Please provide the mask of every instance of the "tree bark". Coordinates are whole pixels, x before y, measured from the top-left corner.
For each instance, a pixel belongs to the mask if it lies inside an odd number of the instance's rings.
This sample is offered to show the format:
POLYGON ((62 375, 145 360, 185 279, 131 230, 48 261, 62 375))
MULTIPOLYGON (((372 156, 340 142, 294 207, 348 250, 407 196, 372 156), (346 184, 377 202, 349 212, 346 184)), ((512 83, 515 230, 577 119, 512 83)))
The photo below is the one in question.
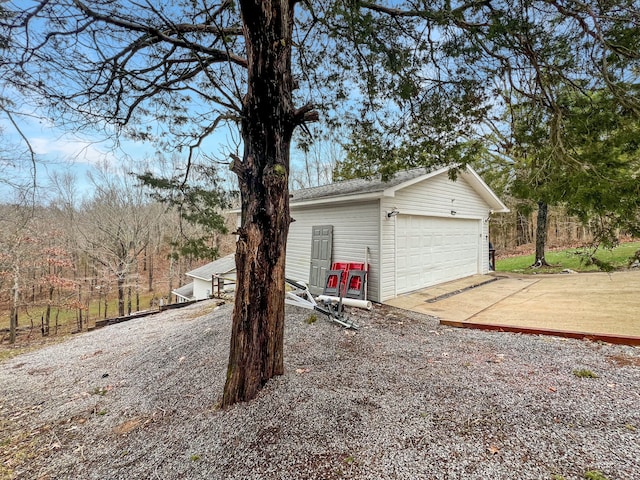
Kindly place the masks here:
POLYGON ((125 300, 124 285, 125 279, 123 275, 118 275, 117 278, 118 303, 118 316, 124 316, 125 308, 125 300))
POLYGON ((538 201, 538 207, 536 231, 536 252, 535 256, 536 258, 535 263, 531 266, 537 267, 548 266, 545 255, 548 221, 548 206, 546 202, 542 201, 538 201))
POLYGON ((244 145, 243 159, 234 161, 233 170, 238 176, 241 195, 242 219, 238 234, 236 256, 237 282, 229 362, 222 403, 224 407, 254 398, 269 379, 284 372, 283 349, 285 280, 284 275, 286 244, 290 221, 288 182, 290 142, 295 123, 295 113, 292 100, 291 45, 293 22, 293 3, 289 0, 259 1, 240 1, 248 60, 248 90, 243 102, 241 129, 244 145))
POLYGON ((131 315, 132 311, 132 288, 130 284, 127 288, 127 315, 131 315))
POLYGON ((12 290, 12 301, 10 313, 10 332, 9 343, 14 344, 16 340, 17 329, 18 325, 18 313, 19 291, 19 272, 18 267, 15 267, 14 274, 14 284, 12 290))
POLYGON ((43 335, 48 337, 50 330, 51 307, 53 302, 53 298, 55 290, 54 286, 49 286, 49 292, 48 301, 45 314, 45 322, 43 328, 43 335))
POLYGON ((153 255, 150 255, 146 263, 147 268, 148 272, 148 292, 154 292, 153 283, 154 265, 153 261, 154 261, 153 255))

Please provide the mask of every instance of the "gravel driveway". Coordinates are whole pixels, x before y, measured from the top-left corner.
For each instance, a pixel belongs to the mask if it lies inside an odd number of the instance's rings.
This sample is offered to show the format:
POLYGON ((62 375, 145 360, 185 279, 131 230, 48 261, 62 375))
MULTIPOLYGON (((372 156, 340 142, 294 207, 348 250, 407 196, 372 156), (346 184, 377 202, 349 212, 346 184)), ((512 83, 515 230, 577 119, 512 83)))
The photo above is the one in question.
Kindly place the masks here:
POLYGON ((285 375, 271 381, 256 400, 223 411, 217 408, 225 376, 230 330, 231 304, 215 309, 206 302, 79 335, 59 344, 13 358, 0 365, 1 478, 58 479, 578 479, 597 470, 607 479, 640 479, 640 349, 556 338, 455 329, 439 326, 434 318, 381 306, 370 312, 353 312, 361 328, 356 334, 329 323, 321 316, 309 325, 310 311, 287 306, 285 342, 285 375), (578 369, 597 378, 577 377, 578 369))

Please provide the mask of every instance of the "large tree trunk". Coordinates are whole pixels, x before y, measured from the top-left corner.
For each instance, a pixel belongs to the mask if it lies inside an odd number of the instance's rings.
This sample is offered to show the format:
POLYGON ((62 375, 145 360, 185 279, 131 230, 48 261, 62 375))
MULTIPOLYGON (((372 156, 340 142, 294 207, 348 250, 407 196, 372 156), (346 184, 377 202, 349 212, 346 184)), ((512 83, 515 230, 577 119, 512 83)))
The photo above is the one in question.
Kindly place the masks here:
POLYGON ((548 221, 548 206, 546 202, 542 201, 538 201, 538 207, 536 231, 536 250, 534 267, 548 266, 545 255, 548 221))
POLYGON ((241 194, 242 220, 238 233, 236 256, 237 282, 229 362, 222 404, 226 406, 254 398, 268 380, 284 372, 283 357, 284 307, 285 287, 284 273, 286 244, 290 221, 288 184, 290 143, 295 121, 295 113, 292 102, 291 45, 293 21, 293 4, 290 0, 264 1, 240 1, 248 59, 248 90, 243 102, 242 122, 241 126, 244 143, 243 161, 235 160, 233 169, 238 176, 241 194))

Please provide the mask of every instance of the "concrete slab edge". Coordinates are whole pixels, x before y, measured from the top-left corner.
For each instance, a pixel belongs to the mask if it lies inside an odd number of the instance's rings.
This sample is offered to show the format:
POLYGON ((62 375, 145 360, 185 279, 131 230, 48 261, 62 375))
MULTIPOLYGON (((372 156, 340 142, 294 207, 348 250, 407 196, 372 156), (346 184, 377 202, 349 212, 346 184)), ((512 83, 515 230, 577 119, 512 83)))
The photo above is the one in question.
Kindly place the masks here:
POLYGON ((526 327, 495 324, 486 324, 463 321, 458 321, 440 320, 441 325, 449 326, 459 328, 467 328, 494 331, 535 335, 545 335, 584 340, 596 341, 600 341, 608 343, 635 346, 640 346, 640 337, 636 336, 631 336, 568 331, 561 330, 526 327))
POLYGON ((424 301, 427 303, 433 303, 467 291, 474 288, 505 278, 509 278, 505 276, 497 276, 475 283, 466 287, 439 295, 424 301))

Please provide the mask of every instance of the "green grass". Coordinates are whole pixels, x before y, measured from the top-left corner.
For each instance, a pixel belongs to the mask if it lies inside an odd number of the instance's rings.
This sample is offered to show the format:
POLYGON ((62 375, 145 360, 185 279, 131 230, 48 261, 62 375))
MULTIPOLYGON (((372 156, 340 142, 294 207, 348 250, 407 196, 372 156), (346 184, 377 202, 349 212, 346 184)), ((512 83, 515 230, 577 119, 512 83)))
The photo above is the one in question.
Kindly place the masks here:
MULTIPOLYGON (((25 326, 29 325, 32 318, 35 328, 39 333, 41 316, 44 316, 45 308, 30 308, 28 316, 22 309, 19 314, 19 326, 25 326)), ((63 331, 70 329, 75 329, 76 321, 76 310, 61 308, 58 321, 63 331)), ((89 320, 89 325, 94 325, 96 320, 104 318, 104 301, 96 299, 90 302, 88 314, 89 320)), ((153 293, 144 292, 140 294, 139 306, 140 310, 145 310, 149 308, 153 293)), ((118 303, 117 299, 108 300, 107 317, 112 318, 117 316, 118 308, 118 303)), ((9 312, 0 312, 0 328, 9 328, 9 312)), ((50 327, 51 334, 53 334, 55 323, 56 308, 54 307, 51 312, 50 327)), ((136 312, 135 298, 132 298, 132 312, 136 312)), ((83 311, 83 322, 86 326, 87 311, 83 311)), ((125 300, 125 314, 127 310, 126 298, 125 300)))
POLYGON ((602 473, 602 472, 595 470, 590 470, 585 472, 584 477, 585 479, 590 480, 609 480, 602 473))
MULTIPOLYGON (((594 265, 585 265, 580 254, 581 250, 573 248, 565 250, 552 252, 547 252, 546 256, 547 262, 552 266, 539 268, 529 268, 535 261, 535 255, 528 255, 501 259, 496 261, 496 271, 501 272, 524 273, 558 273, 565 269, 570 269, 579 272, 599 271, 598 267, 594 265)), ((599 250, 596 254, 596 258, 604 262, 610 263, 614 268, 619 269, 628 267, 629 258, 633 256, 636 251, 640 249, 640 242, 631 242, 625 243, 611 250, 599 250)))
POLYGON ((4 348, 0 349, 0 364, 4 361, 19 355, 27 352, 31 350, 29 347, 13 347, 11 348, 4 348))
POLYGON ((572 373, 577 377, 580 378, 598 378, 598 376, 590 370, 586 369, 574 369, 572 373))

